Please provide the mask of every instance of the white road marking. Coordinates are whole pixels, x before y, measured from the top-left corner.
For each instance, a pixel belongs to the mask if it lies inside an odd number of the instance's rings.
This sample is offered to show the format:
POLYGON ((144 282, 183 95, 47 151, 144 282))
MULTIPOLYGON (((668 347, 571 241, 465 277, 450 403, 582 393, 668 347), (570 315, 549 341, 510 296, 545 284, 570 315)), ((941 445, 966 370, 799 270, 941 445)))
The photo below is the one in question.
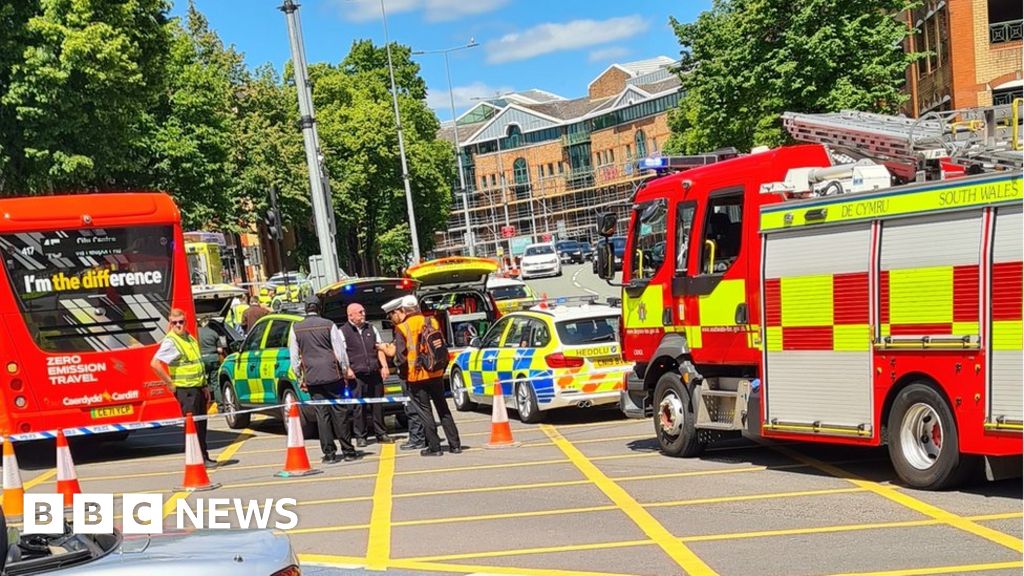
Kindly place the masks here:
POLYGON ((581 286, 578 281, 578 277, 580 273, 585 269, 582 267, 576 271, 572 277, 572 281, 575 287, 579 288, 595 296, 599 296, 600 294, 592 289, 581 286))

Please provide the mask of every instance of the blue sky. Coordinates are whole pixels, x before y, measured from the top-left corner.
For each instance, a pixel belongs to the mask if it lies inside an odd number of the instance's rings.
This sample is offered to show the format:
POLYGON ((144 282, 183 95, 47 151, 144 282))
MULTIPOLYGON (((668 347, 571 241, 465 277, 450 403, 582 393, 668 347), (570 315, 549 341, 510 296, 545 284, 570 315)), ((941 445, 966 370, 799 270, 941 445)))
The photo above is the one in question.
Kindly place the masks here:
MULTIPOLYGON (((710 8, 711 0, 618 0, 385 0, 391 40, 412 46, 414 50, 431 50, 463 45, 474 39, 481 46, 451 54, 451 75, 459 113, 473 104, 472 98, 506 91, 539 88, 570 98, 584 95, 587 84, 610 64, 665 55, 676 59, 680 48, 668 23, 670 14, 685 22, 693 21, 700 11, 710 8)), ((244 53, 250 67, 269 62, 279 71, 290 57, 286 26, 280 0, 194 0, 221 38, 244 53)), ((300 0, 300 12, 308 62, 340 62, 355 39, 370 38, 380 45, 384 37, 379 0, 300 0)), ((428 100, 443 120, 449 119, 448 86, 441 55, 417 56, 430 92, 428 100)), ((175 0, 173 15, 183 15, 188 0, 175 0)))

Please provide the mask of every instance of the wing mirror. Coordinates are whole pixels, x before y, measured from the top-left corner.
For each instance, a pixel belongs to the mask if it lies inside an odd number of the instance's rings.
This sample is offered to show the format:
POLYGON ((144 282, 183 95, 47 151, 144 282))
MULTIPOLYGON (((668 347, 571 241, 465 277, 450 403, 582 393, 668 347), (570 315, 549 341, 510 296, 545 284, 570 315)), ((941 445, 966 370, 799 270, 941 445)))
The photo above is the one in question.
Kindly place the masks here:
POLYGON ((617 216, 613 213, 604 213, 599 216, 597 234, 606 238, 614 235, 617 227, 617 216))
POLYGON ((479 337, 475 337, 471 338, 468 345, 473 348, 480 348, 481 344, 481 341, 479 337))

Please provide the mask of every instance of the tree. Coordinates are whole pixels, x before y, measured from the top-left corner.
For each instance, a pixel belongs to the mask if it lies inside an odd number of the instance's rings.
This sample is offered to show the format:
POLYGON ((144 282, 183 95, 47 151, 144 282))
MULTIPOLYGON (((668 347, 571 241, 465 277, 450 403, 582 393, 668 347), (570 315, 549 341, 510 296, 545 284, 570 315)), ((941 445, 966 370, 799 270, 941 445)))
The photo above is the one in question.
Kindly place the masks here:
POLYGON ((234 169, 232 162, 235 87, 244 77, 245 71, 241 57, 232 49, 225 49, 217 37, 209 28, 205 17, 190 3, 184 26, 172 26, 171 33, 167 100, 152 138, 154 185, 172 194, 181 209, 185 227, 196 229, 233 229, 229 197, 234 169))
POLYGON ((152 111, 163 90, 168 37, 166 0, 42 0, 2 9, 4 53, 0 75, 9 77, 0 96, 4 132, 3 193, 43 193, 70 188, 115 189, 135 181, 139 166, 145 162, 147 137, 153 123, 152 111), (13 33, 7 36, 8 22, 13 33))
MULTIPOLYGON (((310 69, 317 120, 327 171, 330 175, 338 232, 339 251, 344 269, 365 275, 398 271, 406 265, 411 246, 396 129, 384 48, 374 46, 368 40, 353 43, 352 53, 338 66, 315 64, 310 69)), ((420 247, 425 251, 432 247, 434 232, 445 226, 450 202, 450 183, 454 175, 454 157, 450 146, 436 139, 439 121, 425 103, 425 85, 407 47, 392 45, 403 130, 420 247)))
POLYGON ((677 109, 670 116, 671 137, 666 149, 688 153, 699 153, 730 145, 745 150, 757 145, 777 146, 786 140, 779 116, 784 110, 813 113, 851 109, 895 113, 906 97, 900 91, 908 64, 917 56, 905 54, 900 45, 909 30, 895 16, 911 4, 906 0, 866 0, 858 2, 839 0, 812 0, 796 3, 784 0, 716 0, 711 10, 701 14, 695 23, 683 24, 672 18, 671 23, 682 46, 681 78, 684 94, 677 109))

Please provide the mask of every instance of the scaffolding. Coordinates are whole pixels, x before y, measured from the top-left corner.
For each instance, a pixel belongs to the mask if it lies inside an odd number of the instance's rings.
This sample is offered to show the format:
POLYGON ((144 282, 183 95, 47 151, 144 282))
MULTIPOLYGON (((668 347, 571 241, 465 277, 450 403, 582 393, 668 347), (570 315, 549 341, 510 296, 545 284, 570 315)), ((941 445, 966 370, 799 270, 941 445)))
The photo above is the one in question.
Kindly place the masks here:
MULTIPOLYGON (((527 184, 499 184, 469 191, 470 226, 473 233, 475 251, 478 255, 492 257, 509 241, 501 235, 501 229, 507 225, 514 226, 517 236, 530 236, 538 243, 548 233, 553 238, 569 238, 591 242, 596 241, 596 226, 599 213, 615 211, 623 223, 628 216, 628 202, 637 184, 647 177, 635 172, 633 160, 625 163, 610 164, 538 178, 527 184), (508 222, 505 217, 507 207, 508 222)), ((461 197, 453 199, 447 230, 438 233, 439 239, 433 250, 440 257, 469 253, 465 244, 466 228, 461 197)))

